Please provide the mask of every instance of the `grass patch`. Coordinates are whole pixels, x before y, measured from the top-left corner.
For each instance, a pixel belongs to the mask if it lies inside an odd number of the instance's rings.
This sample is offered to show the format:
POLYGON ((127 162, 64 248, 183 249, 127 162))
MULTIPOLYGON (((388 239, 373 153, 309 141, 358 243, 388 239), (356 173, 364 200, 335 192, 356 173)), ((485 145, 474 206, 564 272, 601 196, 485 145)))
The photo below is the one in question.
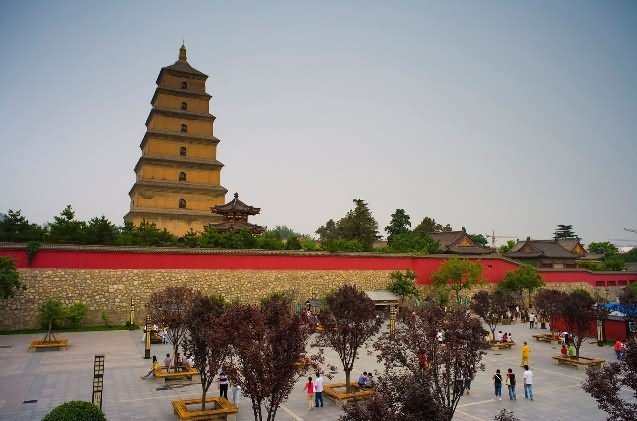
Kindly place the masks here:
MULTIPOLYGON (((69 327, 65 328, 54 329, 54 333, 56 334, 60 332, 80 332, 103 331, 135 330, 139 329, 139 326, 135 326, 131 327, 126 325, 117 325, 113 326, 97 325, 91 325, 87 326, 83 326, 74 328, 69 327)), ((46 333, 48 329, 22 329, 18 330, 0 330, 0 335, 29 334, 46 333)))

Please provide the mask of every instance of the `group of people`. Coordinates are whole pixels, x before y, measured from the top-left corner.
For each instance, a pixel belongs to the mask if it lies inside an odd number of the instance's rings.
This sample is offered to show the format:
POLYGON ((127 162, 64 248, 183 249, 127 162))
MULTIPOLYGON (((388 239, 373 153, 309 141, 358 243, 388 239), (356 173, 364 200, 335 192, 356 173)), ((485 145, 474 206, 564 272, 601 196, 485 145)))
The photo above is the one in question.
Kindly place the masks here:
MULTIPOLYGON (((191 354, 187 354, 184 359, 181 354, 177 353, 177 368, 185 368, 186 366, 193 367, 194 365, 194 360, 191 354)), ((151 370, 145 375, 140 377, 145 380, 151 376, 154 377, 155 371, 161 368, 158 361, 156 356, 153 354, 152 359, 151 370)), ((175 367, 175 361, 171 357, 168 352, 162 362, 164 367, 170 369, 175 367)))
MULTIPOLYGON (((508 368, 505 376, 503 376, 498 368, 492 378, 494 382, 495 395, 496 399, 501 400, 502 392, 502 384, 506 385, 508 389, 509 400, 517 400, 516 393, 516 376, 512 369, 508 368)), ((525 399, 533 400, 533 374, 528 365, 524 365, 523 381, 524 387, 525 399)))
POLYGON ((510 333, 499 331, 497 335, 496 336, 495 340, 498 342, 506 343, 507 342, 513 342, 512 338, 512 334, 510 333))
POLYGON ((374 385, 373 374, 370 372, 363 372, 359 377, 357 381, 358 386, 361 388, 372 388, 374 385))
POLYGON ((562 344, 562 346, 560 350, 561 356, 566 357, 576 357, 576 349, 573 343, 572 342, 567 346, 566 344, 562 344))
POLYGON ((304 389, 306 393, 308 405, 308 409, 323 407, 323 389, 324 381, 322 376, 320 372, 316 372, 316 377, 313 381, 312 377, 308 377, 308 382, 305 384, 304 389))

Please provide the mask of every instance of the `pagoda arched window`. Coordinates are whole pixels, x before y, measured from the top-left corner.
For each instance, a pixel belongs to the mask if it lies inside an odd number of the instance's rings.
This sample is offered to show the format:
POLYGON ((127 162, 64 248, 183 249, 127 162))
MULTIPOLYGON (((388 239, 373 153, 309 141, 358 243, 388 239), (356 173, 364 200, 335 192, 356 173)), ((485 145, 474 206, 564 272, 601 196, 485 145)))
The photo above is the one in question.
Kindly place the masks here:
POLYGON ((187 110, 188 108, 188 104, 185 102, 181 102, 181 110, 187 110))
POLYGON ((179 199, 179 208, 184 209, 186 208, 186 200, 182 198, 183 199, 179 199))
POLYGON ((188 87, 188 82, 184 81, 182 81, 181 85, 181 89, 187 89, 188 87))
POLYGON ((183 181, 185 182, 187 178, 186 173, 182 171, 182 172, 179 173, 179 180, 180 182, 183 181))
POLYGON ((182 156, 186 156, 187 154, 187 148, 185 146, 181 146, 183 147, 180 147, 179 151, 179 155, 182 156))
POLYGON ((187 133, 188 131, 188 126, 185 124, 181 124, 181 130, 180 128, 181 133, 187 133))

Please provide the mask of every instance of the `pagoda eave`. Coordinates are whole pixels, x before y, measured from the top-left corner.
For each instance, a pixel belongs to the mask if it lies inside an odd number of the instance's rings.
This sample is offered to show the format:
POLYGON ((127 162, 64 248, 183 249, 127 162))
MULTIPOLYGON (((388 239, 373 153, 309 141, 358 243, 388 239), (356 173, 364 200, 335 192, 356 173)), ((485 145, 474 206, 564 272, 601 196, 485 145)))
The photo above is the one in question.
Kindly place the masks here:
POLYGON ((137 173, 140 166, 145 163, 152 164, 166 165, 183 168, 184 167, 189 168, 212 169, 220 169, 224 166, 222 163, 216 160, 206 161, 200 160, 171 158, 172 157, 155 156, 157 155, 151 156, 148 155, 140 157, 134 168, 134 172, 137 173))
POLYGON ((174 110, 159 108, 152 108, 147 117, 145 124, 148 127, 150 121, 153 115, 156 114, 172 117, 183 119, 192 120, 214 121, 216 118, 215 116, 209 113, 196 113, 180 110, 174 110))
POLYGON ((143 180, 135 183, 128 193, 131 198, 135 191, 151 191, 177 193, 188 193, 203 194, 212 197, 224 197, 227 192, 226 188, 222 186, 214 186, 181 182, 156 181, 152 180, 143 180))
POLYGON ((207 137, 201 136, 195 136, 187 134, 170 132, 166 132, 153 130, 148 130, 145 134, 140 144, 140 148, 143 149, 147 142, 149 137, 153 136, 155 137, 182 142, 187 141, 192 143, 203 144, 213 144, 215 145, 219 143, 220 139, 214 136, 207 137))
POLYGON ((202 98, 208 100, 212 98, 211 94, 206 93, 202 93, 192 92, 187 90, 183 90, 173 89, 165 87, 157 87, 150 102, 154 107, 156 99, 159 93, 163 93, 168 95, 172 95, 181 97, 198 98, 202 98))

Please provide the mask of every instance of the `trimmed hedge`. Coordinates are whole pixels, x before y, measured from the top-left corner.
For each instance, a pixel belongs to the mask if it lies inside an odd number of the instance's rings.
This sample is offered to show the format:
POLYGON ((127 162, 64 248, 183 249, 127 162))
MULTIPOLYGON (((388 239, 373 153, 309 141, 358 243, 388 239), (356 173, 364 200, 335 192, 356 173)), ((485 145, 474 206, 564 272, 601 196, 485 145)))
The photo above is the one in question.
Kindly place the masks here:
POLYGON ((69 401, 53 409, 44 417, 42 421, 107 421, 101 409, 89 402, 83 401, 69 401))

